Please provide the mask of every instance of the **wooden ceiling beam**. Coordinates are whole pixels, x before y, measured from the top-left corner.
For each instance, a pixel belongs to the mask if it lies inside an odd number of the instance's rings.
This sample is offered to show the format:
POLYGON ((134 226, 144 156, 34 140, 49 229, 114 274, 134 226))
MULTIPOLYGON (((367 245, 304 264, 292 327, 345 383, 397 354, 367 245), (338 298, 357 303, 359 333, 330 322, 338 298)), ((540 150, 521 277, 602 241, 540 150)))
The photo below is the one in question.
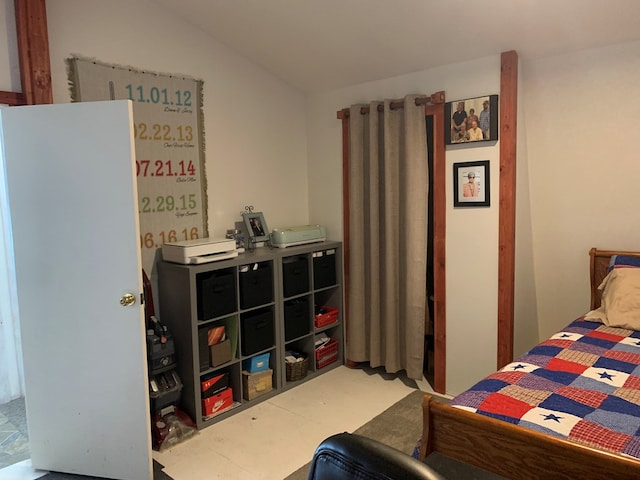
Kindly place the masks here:
POLYGON ((23 98, 25 103, 29 105, 53 103, 53 99, 51 83, 51 73, 46 10, 46 0, 15 0, 15 10, 18 51, 23 98))

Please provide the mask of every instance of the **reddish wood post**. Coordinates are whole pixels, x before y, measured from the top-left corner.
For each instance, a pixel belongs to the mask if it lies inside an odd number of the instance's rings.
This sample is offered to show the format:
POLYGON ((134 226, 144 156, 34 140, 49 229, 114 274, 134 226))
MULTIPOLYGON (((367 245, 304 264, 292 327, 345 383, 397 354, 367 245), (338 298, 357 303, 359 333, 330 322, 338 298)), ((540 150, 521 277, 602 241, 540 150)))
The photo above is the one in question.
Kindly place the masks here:
POLYGON ((26 104, 32 105, 53 103, 51 83, 51 73, 45 0, 15 0, 15 10, 22 92, 26 104))
POLYGON ((350 223, 349 208, 349 170, 350 166, 349 161, 349 136, 350 132, 349 127, 349 109, 346 108, 338 112, 338 118, 341 119, 342 129, 342 152, 343 162, 342 166, 343 184, 343 269, 344 273, 343 282, 343 290, 344 294, 343 303, 343 320, 345 323, 345 364, 351 368, 355 368, 358 363, 351 361, 348 357, 348 323, 349 301, 348 295, 349 275, 349 264, 350 244, 349 227, 350 223))
POLYGON ((515 237, 517 133, 518 57, 515 50, 501 53, 500 108, 500 162, 498 276, 497 367, 499 369, 513 360, 514 319, 515 237))
POLYGON ((446 240, 446 154, 444 140, 445 116, 444 110, 445 104, 445 91, 440 91, 430 96, 430 104, 425 106, 425 114, 433 116, 434 141, 433 150, 433 171, 429 173, 433 178, 433 239, 434 311, 433 321, 434 327, 434 383, 433 388, 435 392, 444 394, 446 389, 446 240))

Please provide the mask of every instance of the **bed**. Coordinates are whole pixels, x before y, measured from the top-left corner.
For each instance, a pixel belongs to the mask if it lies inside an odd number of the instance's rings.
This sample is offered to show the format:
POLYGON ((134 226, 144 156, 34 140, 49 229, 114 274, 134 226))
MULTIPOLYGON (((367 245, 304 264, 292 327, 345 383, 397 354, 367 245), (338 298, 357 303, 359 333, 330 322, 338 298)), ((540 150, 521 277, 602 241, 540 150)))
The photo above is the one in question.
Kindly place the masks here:
MULTIPOLYGON (((585 320, 581 317, 499 371, 487 377, 453 399, 450 405, 439 403, 426 394, 423 401, 423 428, 418 457, 423 460, 429 453, 436 452, 507 478, 520 479, 562 478, 571 479, 611 478, 620 479, 640 479, 640 328, 623 328, 585 320)), ((614 308, 621 308, 614 287, 615 275, 632 274, 638 279, 640 253, 598 250, 594 248, 590 252, 591 309, 610 314, 607 323, 615 324, 614 308), (610 275, 612 258, 629 260, 632 265, 621 265, 610 275), (599 287, 606 278, 604 296, 599 287)), ((637 296, 637 292, 623 293, 622 299, 637 296)), ((635 312, 640 316, 640 305, 635 312)))

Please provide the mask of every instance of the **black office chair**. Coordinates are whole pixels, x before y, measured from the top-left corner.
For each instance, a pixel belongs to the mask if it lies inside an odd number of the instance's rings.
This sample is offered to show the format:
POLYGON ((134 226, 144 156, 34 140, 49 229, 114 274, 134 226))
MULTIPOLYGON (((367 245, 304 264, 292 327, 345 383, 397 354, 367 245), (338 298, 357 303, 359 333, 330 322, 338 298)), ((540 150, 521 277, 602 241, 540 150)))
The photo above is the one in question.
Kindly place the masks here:
POLYGON ((442 476, 420 461, 396 449, 369 438, 349 433, 340 433, 327 438, 317 447, 310 465, 308 480, 446 480, 442 476))

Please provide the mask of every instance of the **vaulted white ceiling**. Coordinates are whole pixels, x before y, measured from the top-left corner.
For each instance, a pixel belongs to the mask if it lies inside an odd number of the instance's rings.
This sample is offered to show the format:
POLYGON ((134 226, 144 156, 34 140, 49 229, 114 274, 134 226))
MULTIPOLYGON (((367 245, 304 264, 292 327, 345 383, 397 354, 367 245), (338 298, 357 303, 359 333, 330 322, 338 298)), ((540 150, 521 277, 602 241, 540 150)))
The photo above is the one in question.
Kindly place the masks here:
POLYGON ((530 59, 640 39, 640 0, 153 0, 243 56, 304 93, 318 92, 390 77, 516 49, 521 59, 530 59))

